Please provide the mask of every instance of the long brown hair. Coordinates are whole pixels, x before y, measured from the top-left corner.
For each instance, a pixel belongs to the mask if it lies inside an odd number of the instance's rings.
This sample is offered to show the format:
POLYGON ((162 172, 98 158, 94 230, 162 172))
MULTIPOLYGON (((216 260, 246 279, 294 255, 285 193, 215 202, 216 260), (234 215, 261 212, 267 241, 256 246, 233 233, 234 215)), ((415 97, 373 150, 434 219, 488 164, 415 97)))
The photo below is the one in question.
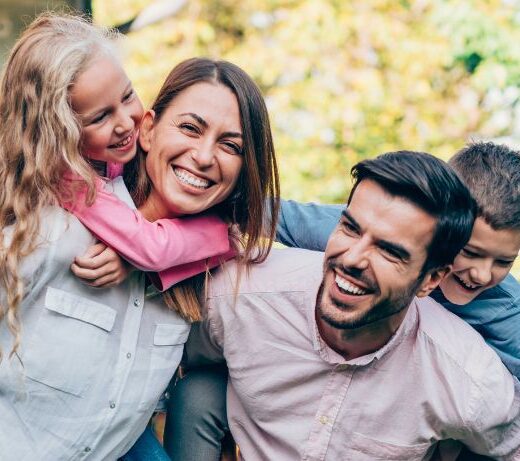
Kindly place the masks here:
MULTIPOLYGON (((217 61, 205 58, 192 58, 177 65, 169 74, 151 108, 155 113, 155 121, 159 120, 166 109, 180 92, 197 83, 204 82, 223 84, 235 94, 239 105, 243 140, 243 151, 244 163, 234 190, 231 195, 214 209, 221 217, 237 227, 240 232, 240 244, 243 250, 238 258, 241 264, 246 268, 251 264, 264 261, 270 251, 275 234, 279 203, 279 180, 268 114, 261 92, 252 79, 240 67, 225 61, 217 61)), ((165 295, 167 304, 189 320, 193 321, 201 319, 199 302, 202 284, 201 279, 196 277, 169 290, 165 295)), ((125 168, 125 180, 138 206, 146 200, 152 187, 144 166, 145 153, 140 148, 138 154, 125 168)))

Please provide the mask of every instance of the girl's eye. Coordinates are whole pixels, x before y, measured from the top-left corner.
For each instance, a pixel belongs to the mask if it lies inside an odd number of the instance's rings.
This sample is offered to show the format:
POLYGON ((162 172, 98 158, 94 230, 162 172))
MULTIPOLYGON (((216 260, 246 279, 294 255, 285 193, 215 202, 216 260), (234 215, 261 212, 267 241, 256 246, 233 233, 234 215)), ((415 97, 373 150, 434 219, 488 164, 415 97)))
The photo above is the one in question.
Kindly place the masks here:
POLYGON ((91 120, 90 124, 96 124, 100 123, 105 120, 105 119, 108 115, 108 113, 106 112, 104 112, 100 114, 93 119, 91 120))

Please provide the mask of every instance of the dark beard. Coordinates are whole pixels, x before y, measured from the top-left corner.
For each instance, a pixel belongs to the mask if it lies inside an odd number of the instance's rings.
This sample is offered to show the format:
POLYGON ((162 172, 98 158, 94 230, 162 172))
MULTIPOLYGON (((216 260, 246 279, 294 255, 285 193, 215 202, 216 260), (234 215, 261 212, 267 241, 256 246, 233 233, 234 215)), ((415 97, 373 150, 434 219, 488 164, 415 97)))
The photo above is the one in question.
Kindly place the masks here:
MULTIPOLYGON (((423 280, 418 278, 415 282, 397 293, 391 293, 389 297, 380 301, 361 317, 349 320, 342 321, 328 315, 321 307, 321 303, 323 288, 323 282, 319 291, 318 300, 320 300, 317 307, 319 316, 328 324, 336 329, 345 330, 355 329, 372 324, 394 315, 400 312, 409 306, 415 295, 417 289, 423 280)), ((340 303, 334 302, 336 306, 347 309, 349 307, 340 303)))

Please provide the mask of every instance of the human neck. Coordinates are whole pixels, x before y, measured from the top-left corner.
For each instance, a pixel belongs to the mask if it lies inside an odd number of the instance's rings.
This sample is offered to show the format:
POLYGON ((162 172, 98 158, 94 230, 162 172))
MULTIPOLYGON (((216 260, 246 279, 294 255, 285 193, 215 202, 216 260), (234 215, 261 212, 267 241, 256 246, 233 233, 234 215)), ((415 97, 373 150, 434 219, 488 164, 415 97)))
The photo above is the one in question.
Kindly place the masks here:
POLYGON ((351 360, 375 352, 388 343, 399 327, 405 318, 408 307, 391 316, 370 324, 358 328, 346 329, 339 329, 332 326, 324 320, 316 313, 316 320, 320 336, 328 346, 346 360, 351 360))
POLYGON ((151 192, 142 204, 137 208, 145 218, 147 220, 151 222, 155 221, 159 219, 168 218, 176 218, 182 216, 172 212, 166 205, 156 194, 153 188, 152 188, 151 192))

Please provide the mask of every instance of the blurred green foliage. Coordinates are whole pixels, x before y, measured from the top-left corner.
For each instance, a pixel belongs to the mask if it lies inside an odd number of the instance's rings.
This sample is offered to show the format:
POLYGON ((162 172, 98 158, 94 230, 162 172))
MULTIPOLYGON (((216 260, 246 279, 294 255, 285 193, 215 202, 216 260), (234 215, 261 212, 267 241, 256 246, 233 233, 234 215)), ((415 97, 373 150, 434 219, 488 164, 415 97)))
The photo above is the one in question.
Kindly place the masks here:
MULTIPOLYGON (((520 3, 514 0, 247 0, 191 0, 174 16, 130 34, 125 42, 127 70, 145 104, 149 104, 170 69, 181 60, 198 55, 230 60, 245 69, 261 87, 269 107, 280 170, 283 197, 328 202, 343 202, 349 190, 348 170, 358 160, 391 150, 403 149, 424 150, 446 159, 471 138, 520 137, 520 83, 520 3)), ((152 2, 144 0, 93 0, 96 21, 108 25, 124 23, 152 2)))

